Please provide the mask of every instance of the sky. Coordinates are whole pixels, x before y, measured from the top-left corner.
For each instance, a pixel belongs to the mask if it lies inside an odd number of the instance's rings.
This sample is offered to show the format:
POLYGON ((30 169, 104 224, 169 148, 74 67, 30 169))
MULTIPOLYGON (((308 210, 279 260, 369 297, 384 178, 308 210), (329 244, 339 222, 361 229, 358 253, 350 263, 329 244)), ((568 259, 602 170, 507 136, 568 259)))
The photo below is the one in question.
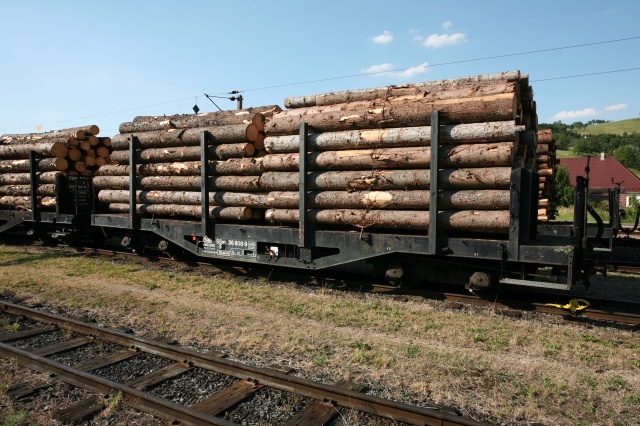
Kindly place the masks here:
POLYGON ((283 107, 286 97, 519 70, 530 77, 540 123, 630 119, 640 115, 640 0, 593 1, 539 0, 534 2, 490 1, 373 0, 271 1, 192 0, 172 1, 113 0, 105 1, 0 0, 0 134, 38 132, 92 124, 99 125, 101 137, 117 135, 119 124, 140 115, 191 114, 196 104, 202 113, 218 109, 204 94, 222 96, 213 100, 221 109, 235 109, 236 103, 227 99, 230 91, 240 90, 246 107, 277 105, 283 107))

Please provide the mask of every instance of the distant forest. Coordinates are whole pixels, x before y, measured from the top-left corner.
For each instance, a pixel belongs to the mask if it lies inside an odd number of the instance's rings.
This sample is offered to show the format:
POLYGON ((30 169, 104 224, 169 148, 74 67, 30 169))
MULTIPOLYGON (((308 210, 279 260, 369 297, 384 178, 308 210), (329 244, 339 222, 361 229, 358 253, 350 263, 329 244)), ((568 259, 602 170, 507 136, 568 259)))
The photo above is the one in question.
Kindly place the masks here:
POLYGON ((627 168, 640 169, 640 133, 635 133, 630 134, 624 133, 620 135, 615 134, 585 135, 580 134, 579 131, 587 127, 609 122, 605 120, 592 120, 586 123, 583 123, 579 121, 572 124, 565 124, 559 121, 551 124, 543 123, 539 125, 539 129, 552 129, 558 149, 563 150, 570 150, 579 155, 594 155, 599 156, 601 152, 614 157, 627 168))

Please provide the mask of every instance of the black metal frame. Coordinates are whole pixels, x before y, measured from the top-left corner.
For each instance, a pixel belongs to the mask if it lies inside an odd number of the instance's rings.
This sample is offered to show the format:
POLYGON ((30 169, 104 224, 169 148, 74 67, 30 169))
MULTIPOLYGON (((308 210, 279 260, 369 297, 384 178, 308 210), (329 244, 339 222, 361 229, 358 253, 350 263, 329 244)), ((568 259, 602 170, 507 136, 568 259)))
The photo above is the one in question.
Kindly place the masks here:
POLYGON ((137 149, 138 139, 133 135, 129 137, 129 210, 129 223, 128 227, 133 230, 139 229, 139 217, 137 211, 137 149))
POLYGON ((433 110, 431 118, 431 133, 430 156, 430 176, 429 221, 428 238, 429 236, 428 250, 428 254, 433 255, 437 255, 439 251, 438 226, 438 193, 439 181, 438 177, 439 167, 439 138, 440 134, 439 119, 439 110, 433 110))
POLYGON ((200 134, 201 158, 201 231, 202 235, 208 236, 211 231, 209 216, 209 209, 210 205, 209 198, 209 178, 208 155, 208 143, 209 135, 207 131, 202 131, 200 134))
POLYGON ((300 124, 299 163, 299 209, 298 244, 298 261, 304 264, 310 264, 313 260, 313 249, 310 236, 312 231, 310 222, 308 219, 307 198, 308 178, 308 158, 307 154, 308 150, 308 125, 305 121, 300 124))

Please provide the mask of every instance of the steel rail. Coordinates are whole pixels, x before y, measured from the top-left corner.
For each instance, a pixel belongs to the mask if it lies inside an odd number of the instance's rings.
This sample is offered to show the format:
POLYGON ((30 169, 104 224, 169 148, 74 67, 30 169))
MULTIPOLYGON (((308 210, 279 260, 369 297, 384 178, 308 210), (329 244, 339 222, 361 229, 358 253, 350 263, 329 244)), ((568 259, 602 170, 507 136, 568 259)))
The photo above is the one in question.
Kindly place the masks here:
MULTIPOLYGON (((16 315, 23 315, 34 320, 51 324, 83 334, 95 336, 107 341, 125 346, 134 346, 145 352, 157 355, 242 379, 252 380, 269 387, 319 400, 329 400, 332 404, 416 425, 489 425, 487 423, 442 411, 437 405, 430 408, 415 406, 312 381, 290 376, 282 372, 245 365, 237 362, 184 348, 175 347, 158 341, 117 331, 25 307, 0 300, 0 311, 16 315)), ((122 389, 114 388, 128 395, 128 388, 119 385, 122 389)), ((134 392, 130 398, 137 398, 138 393, 134 392)))
POLYGON ((0 342, 0 355, 7 357, 15 358, 20 364, 41 372, 54 374, 63 381, 93 392, 106 395, 116 392, 121 392, 124 400, 127 405, 156 416, 172 421, 178 421, 184 424, 193 425, 214 425, 231 426, 237 424, 154 396, 150 394, 122 384, 76 369, 46 358, 0 342))

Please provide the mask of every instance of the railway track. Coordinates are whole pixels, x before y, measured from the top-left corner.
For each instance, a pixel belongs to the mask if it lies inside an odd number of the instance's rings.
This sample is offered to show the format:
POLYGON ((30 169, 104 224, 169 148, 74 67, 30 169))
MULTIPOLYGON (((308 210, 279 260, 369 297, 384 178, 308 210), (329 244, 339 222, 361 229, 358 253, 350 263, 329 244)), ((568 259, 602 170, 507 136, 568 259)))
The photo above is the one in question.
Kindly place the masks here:
MULTIPOLYGON (((0 300, 1 315, 20 318, 25 328, 0 335, 0 356, 15 358, 21 364, 42 372, 53 374, 61 380, 100 395, 120 393, 125 404, 169 421, 187 425, 235 425, 221 415, 260 392, 271 390, 292 393, 308 400, 308 404, 284 423, 288 425, 325 424, 345 409, 356 410, 407 424, 434 425, 480 425, 487 424, 457 414, 440 406, 421 407, 409 405, 361 393, 355 385, 328 385, 301 379, 279 369, 254 367, 213 355, 173 346, 165 342, 141 337, 122 331, 105 328, 0 300), (227 377, 227 386, 189 406, 179 404, 152 394, 147 390, 167 382, 193 370, 216 373, 227 377), (99 372, 140 356, 152 356, 164 359, 164 366, 123 383, 103 377, 99 372), (69 366, 49 357, 90 345, 99 340, 114 346, 111 351, 69 366), (54 343, 27 350, 15 344, 56 332, 68 337, 54 343)), ((102 407, 99 397, 91 397, 57 415, 64 422, 75 422, 99 412, 102 407)), ((11 388, 8 393, 23 394, 38 389, 11 388)))

